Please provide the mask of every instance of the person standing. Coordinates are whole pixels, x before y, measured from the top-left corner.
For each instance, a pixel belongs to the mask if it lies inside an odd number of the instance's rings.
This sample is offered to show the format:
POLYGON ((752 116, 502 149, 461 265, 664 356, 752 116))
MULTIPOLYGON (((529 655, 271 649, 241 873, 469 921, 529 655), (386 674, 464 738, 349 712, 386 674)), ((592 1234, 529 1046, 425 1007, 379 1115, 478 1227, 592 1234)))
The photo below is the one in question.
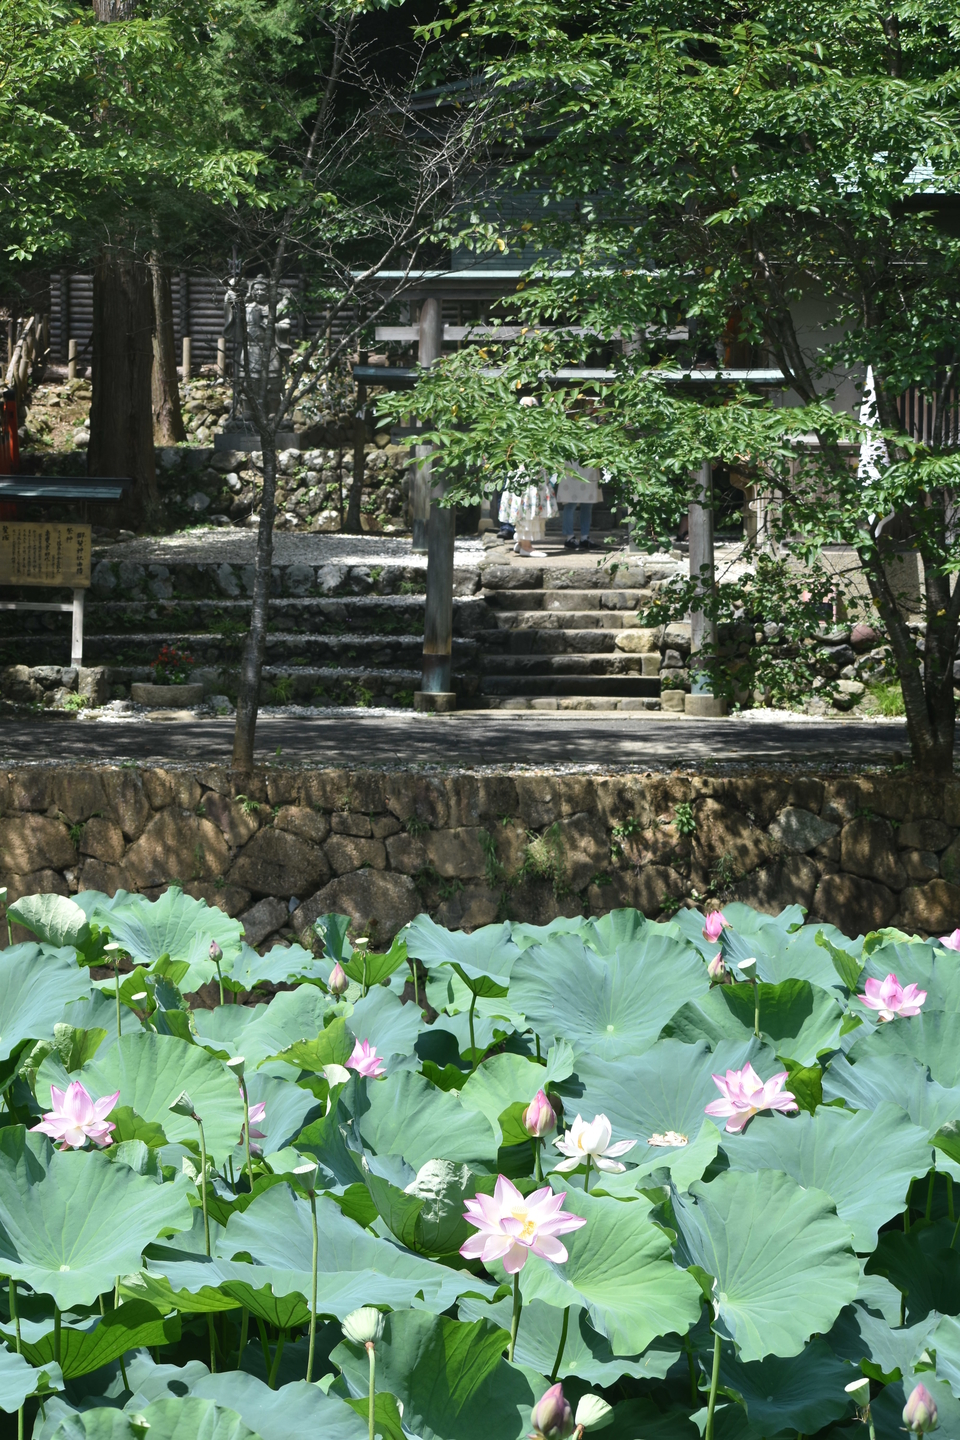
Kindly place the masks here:
POLYGON ((558 508, 551 483, 543 474, 539 481, 530 482, 527 470, 521 465, 511 477, 510 484, 521 485, 528 481, 520 491, 505 489, 502 494, 499 509, 499 519, 502 527, 514 527, 516 539, 514 553, 527 557, 539 554, 533 547, 534 542, 545 539, 545 521, 557 515, 558 508))
POLYGON ((593 506, 602 500, 599 469, 572 463, 567 466, 557 488, 557 500, 562 507, 562 525, 565 549, 593 549, 589 538, 593 506), (574 535, 575 512, 579 506, 579 543, 574 535))

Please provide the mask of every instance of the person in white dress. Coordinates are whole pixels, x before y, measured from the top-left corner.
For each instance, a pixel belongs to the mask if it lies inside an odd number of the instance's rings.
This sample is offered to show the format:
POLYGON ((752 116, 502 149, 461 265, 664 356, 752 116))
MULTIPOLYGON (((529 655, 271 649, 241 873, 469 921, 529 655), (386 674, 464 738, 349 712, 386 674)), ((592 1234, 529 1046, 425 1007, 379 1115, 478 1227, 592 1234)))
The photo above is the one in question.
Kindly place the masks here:
MULTIPOLYGON (((515 533, 514 553, 526 556, 538 554, 533 548, 534 543, 545 539, 545 521, 559 513, 552 485, 545 476, 538 481, 526 484, 522 489, 504 489, 501 498, 498 517, 501 524, 513 525, 515 533)), ((525 468, 521 466, 513 475, 509 483, 516 485, 528 476, 525 468)))
POLYGON ((562 524, 565 549, 591 548, 589 537, 593 505, 601 501, 603 497, 600 482, 601 477, 599 469, 571 463, 567 467, 557 486, 557 500, 562 507, 562 524), (574 535, 575 512, 579 505, 579 545, 574 535))

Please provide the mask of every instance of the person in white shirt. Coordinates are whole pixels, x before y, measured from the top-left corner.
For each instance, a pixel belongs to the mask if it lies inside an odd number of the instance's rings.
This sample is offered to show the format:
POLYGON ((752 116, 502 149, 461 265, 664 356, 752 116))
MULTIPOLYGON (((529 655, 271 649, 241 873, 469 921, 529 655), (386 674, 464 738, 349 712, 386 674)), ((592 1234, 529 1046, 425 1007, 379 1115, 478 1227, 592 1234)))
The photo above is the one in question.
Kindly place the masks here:
POLYGON ((567 467, 557 486, 557 501, 562 507, 562 525, 565 549, 592 548, 589 538, 593 505, 602 500, 599 469, 571 463, 567 467), (575 513, 578 506, 580 511, 579 522, 579 544, 574 535, 575 513))

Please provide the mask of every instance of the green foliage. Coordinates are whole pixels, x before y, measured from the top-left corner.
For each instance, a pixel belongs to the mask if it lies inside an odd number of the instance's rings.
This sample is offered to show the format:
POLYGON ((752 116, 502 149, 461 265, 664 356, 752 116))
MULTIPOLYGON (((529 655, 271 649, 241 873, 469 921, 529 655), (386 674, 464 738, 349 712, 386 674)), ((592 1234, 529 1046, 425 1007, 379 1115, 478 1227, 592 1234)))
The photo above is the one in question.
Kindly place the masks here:
POLYGON ((718 1432, 835 1436, 854 1409, 844 1387, 863 1372, 873 1378, 879 1433, 892 1435, 914 1377, 936 1386, 945 1434, 960 1395, 960 1279, 952 1185, 960 1178, 960 985, 949 955, 891 930, 854 942, 790 909, 773 918, 731 903, 721 944, 731 967, 751 956, 759 977, 759 1016, 751 984, 711 985, 702 916, 690 911, 659 925, 630 910, 538 926, 504 923, 463 935, 419 915, 385 954, 370 953, 364 994, 362 953, 350 946, 346 916, 321 917, 322 958, 280 947, 259 958, 237 947, 226 973, 246 989, 269 977, 293 986, 263 1004, 186 1009, 161 943, 187 958, 211 937, 207 909, 172 890, 158 900, 84 895, 74 909, 35 896, 17 903, 38 932, 65 943, 20 945, 4 952, 0 1034, 9 1036, 6 1126, 0 1128, 0 1274, 18 1283, 0 1311, 0 1406, 10 1411, 46 1393, 36 1438, 128 1440, 133 1413, 115 1405, 122 1386, 154 1434, 229 1440, 364 1440, 370 1359, 339 1327, 361 1305, 383 1312, 383 1334, 375 1344, 375 1430, 394 1438, 523 1440, 533 1406, 556 1372, 574 1405, 589 1385, 614 1408, 610 1431, 637 1440, 693 1439, 711 1378, 719 1388, 718 1432), (538 1153, 546 1180, 584 1225, 564 1236, 565 1261, 528 1252, 519 1277, 520 1327, 513 1361, 505 1357, 513 1315, 512 1281, 499 1259, 465 1261, 459 1249, 474 1232, 464 1207, 509 1175, 523 1195, 538 1187, 523 1111, 543 1088, 564 1128, 606 1114, 615 1140, 635 1141, 613 1168, 560 1170, 551 1134, 538 1153), (60 1149, 29 1128, 75 1080, 96 1099, 119 1092, 110 1145, 60 1149), (740 1133, 704 1111, 719 1094, 714 1077, 751 1064, 764 1081, 786 1070, 800 1113, 757 1113, 740 1133), (83 955, 89 914, 141 961, 121 985, 122 1027, 116 1036, 114 998, 97 991, 83 955), (928 991, 921 1015, 878 1025, 858 998, 865 980, 893 972, 928 991), (425 972, 435 1020, 400 998, 408 954, 425 972), (384 1058, 385 1078, 364 1078, 344 1065, 359 1039, 384 1058), (313 1288, 318 1296, 313 1384, 304 1384, 313 1288), (339 959, 352 982, 339 1000, 321 984, 339 959), (237 1056, 255 1115, 248 1159, 237 1056))

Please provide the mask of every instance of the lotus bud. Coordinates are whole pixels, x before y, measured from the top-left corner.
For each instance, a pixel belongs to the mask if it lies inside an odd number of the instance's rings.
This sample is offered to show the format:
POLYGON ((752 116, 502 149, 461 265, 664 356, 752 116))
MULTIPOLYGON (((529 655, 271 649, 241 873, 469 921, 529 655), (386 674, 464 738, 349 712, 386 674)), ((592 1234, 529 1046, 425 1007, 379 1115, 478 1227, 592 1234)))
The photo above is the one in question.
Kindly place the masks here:
POLYGON ((330 993, 338 997, 342 996, 348 987, 349 981, 340 963, 338 961, 333 968, 328 979, 328 988, 330 993))
POLYGON ((572 1409, 564 1396, 561 1383, 557 1383, 547 1390, 531 1411, 531 1419, 535 1435, 543 1440, 563 1440, 574 1432, 575 1424, 572 1409))
POLYGON ((907 1430, 915 1434, 923 1434, 938 1428, 938 1413, 936 1404, 931 1394, 922 1383, 918 1383, 911 1392, 902 1413, 903 1422, 907 1430))
POLYGON ((361 1307, 348 1315, 342 1323, 342 1330, 345 1337, 356 1344, 367 1345, 374 1345, 381 1339, 384 1327, 384 1317, 380 1311, 373 1307, 361 1307))
POLYGON ((600 1429, 613 1422, 614 1417, 611 1405, 599 1396, 589 1393, 582 1396, 578 1403, 575 1415, 575 1423, 578 1429, 600 1429))
POLYGON ((215 940, 212 940, 209 948, 209 957, 214 964, 219 964, 223 957, 223 953, 221 948, 215 940))
POLYGON ((532 1102, 523 1112, 522 1121, 523 1127, 531 1137, 540 1138, 552 1131, 556 1126, 556 1115, 543 1089, 540 1089, 532 1102))
POLYGON ((184 1117, 196 1119, 196 1114, 192 1100, 187 1092, 183 1091, 168 1108, 171 1112, 184 1117))
POLYGON ((723 929, 729 925, 720 911, 713 911, 706 916, 702 934, 711 943, 718 943, 720 939, 723 929))
POLYGON ((718 954, 709 963, 707 967, 707 972, 710 979, 713 983, 720 984, 729 983, 729 974, 725 963, 722 954, 718 954))

